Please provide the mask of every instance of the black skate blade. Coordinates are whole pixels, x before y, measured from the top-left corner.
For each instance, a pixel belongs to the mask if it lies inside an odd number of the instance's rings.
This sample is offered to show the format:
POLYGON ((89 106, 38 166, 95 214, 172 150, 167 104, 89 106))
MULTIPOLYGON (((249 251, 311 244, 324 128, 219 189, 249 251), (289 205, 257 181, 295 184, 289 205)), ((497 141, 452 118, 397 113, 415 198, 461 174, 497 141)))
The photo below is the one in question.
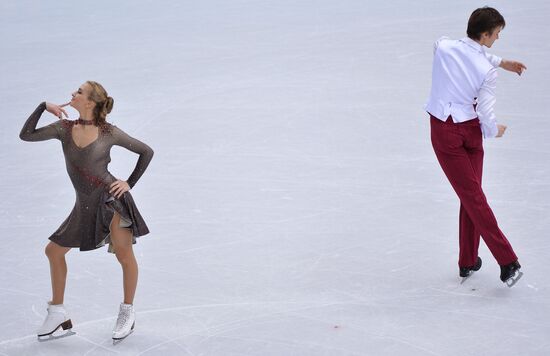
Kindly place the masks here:
POLYGON ((520 279, 523 275, 523 272, 522 272, 518 270, 516 274, 515 274, 505 281, 505 284, 510 288, 512 288, 520 279))
POLYGON ((75 332, 70 329, 66 331, 63 334, 55 335, 55 330, 52 334, 40 336, 37 336, 38 341, 41 342, 46 342, 55 340, 60 339, 71 336, 76 334, 75 332))

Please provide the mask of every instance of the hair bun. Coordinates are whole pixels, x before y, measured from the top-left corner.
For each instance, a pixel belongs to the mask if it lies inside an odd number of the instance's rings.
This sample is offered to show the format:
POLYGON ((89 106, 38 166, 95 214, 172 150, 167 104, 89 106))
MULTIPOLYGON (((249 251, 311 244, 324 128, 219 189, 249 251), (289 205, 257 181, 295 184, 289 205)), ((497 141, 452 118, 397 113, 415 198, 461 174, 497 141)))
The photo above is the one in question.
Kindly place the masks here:
POLYGON ((105 102, 104 106, 107 113, 110 113, 112 110, 114 103, 114 99, 111 97, 109 95, 105 101, 105 102))

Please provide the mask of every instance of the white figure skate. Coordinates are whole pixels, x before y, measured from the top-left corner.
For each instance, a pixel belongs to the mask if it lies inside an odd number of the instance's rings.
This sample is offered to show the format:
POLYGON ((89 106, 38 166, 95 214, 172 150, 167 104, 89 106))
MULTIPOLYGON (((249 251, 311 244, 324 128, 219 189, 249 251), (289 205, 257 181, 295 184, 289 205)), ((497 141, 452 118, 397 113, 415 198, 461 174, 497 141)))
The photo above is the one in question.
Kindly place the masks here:
POLYGON ((135 312, 132 304, 121 303, 118 317, 114 328, 112 337, 114 345, 124 339, 133 332, 135 324, 135 312))
POLYGON ((37 331, 38 341, 47 341, 62 338, 76 334, 72 330, 72 323, 63 304, 55 305, 49 303, 47 310, 48 313, 45 320, 42 325, 37 331), (64 331, 67 331, 64 333, 56 333, 60 328, 64 331))

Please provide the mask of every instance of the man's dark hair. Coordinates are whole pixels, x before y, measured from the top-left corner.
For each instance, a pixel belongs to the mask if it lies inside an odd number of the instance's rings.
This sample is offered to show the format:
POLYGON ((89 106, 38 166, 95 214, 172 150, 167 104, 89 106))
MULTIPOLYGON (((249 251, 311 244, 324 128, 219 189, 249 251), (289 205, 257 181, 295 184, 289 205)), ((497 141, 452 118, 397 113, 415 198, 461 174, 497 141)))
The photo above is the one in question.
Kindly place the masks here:
POLYGON ((489 32, 491 35, 495 29, 500 26, 505 27, 505 21, 503 17, 496 9, 489 7, 483 7, 475 10, 471 15, 468 22, 467 33, 468 37, 475 40, 481 40, 481 35, 485 32, 489 32))

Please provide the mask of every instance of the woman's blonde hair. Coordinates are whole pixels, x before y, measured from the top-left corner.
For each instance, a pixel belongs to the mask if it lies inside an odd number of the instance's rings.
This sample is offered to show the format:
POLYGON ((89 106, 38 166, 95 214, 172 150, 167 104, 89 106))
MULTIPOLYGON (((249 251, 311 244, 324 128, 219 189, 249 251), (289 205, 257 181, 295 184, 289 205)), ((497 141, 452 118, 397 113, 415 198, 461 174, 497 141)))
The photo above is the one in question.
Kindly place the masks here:
POLYGON ((111 112, 114 104, 114 99, 108 95, 106 91, 102 85, 94 81, 88 81, 86 82, 90 87, 90 91, 88 99, 94 102, 95 106, 93 112, 94 120, 94 124, 101 128, 107 128, 106 118, 107 114, 111 112))

